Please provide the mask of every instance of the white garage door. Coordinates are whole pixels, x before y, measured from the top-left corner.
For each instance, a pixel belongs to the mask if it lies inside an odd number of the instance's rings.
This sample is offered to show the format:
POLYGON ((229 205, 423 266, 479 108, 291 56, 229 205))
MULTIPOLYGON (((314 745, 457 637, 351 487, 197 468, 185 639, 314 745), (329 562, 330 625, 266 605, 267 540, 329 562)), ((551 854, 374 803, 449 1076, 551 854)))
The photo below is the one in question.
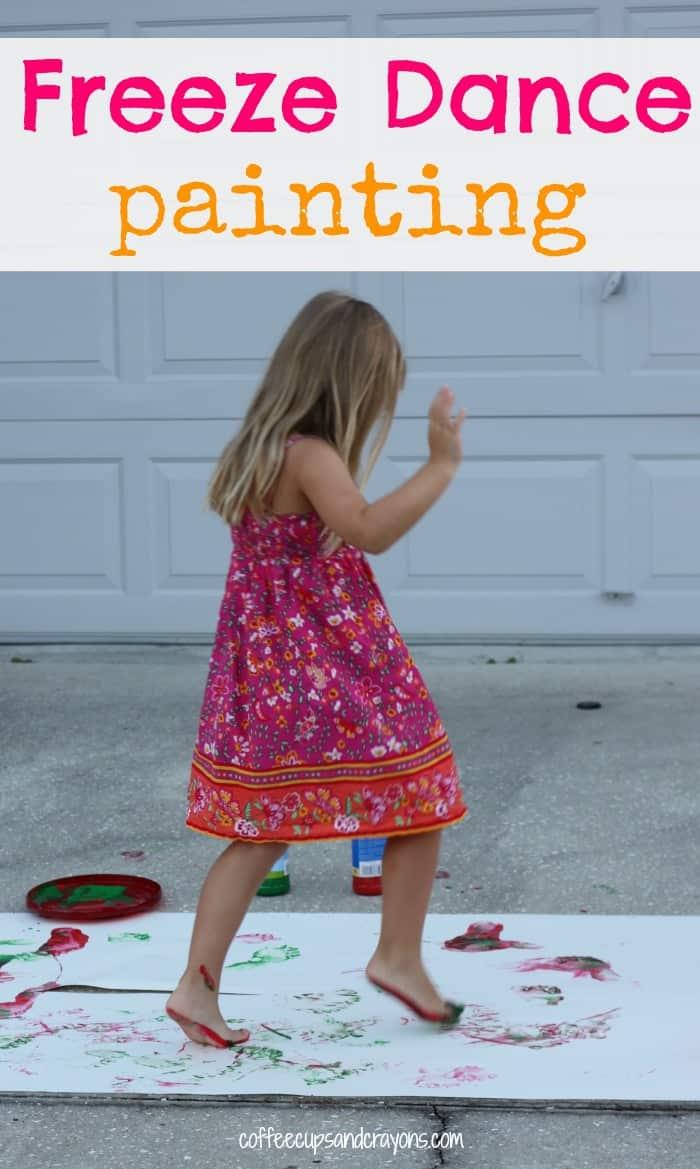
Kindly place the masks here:
MULTIPOLYGON (((323 287, 347 288, 377 304, 397 329, 408 356, 410 379, 371 496, 392 488, 425 457, 425 408, 438 385, 450 383, 469 411, 463 468, 450 492, 411 534, 375 564, 395 616, 407 635, 432 638, 696 638, 700 632, 700 423, 700 274, 628 273, 609 285, 608 274, 182 274, 29 273, 0 275, 0 630, 4 639, 211 637, 231 546, 227 529, 202 503, 214 460, 240 419, 273 343, 301 302, 323 287)), ((195 20, 191 0, 60 0, 4 1, 0 15, 0 35, 479 36, 699 35, 700 3, 560 3, 505 0, 497 6, 446 2, 434 16, 413 0, 402 0, 396 15, 379 0, 307 0, 295 15, 289 0, 202 0, 195 20)))

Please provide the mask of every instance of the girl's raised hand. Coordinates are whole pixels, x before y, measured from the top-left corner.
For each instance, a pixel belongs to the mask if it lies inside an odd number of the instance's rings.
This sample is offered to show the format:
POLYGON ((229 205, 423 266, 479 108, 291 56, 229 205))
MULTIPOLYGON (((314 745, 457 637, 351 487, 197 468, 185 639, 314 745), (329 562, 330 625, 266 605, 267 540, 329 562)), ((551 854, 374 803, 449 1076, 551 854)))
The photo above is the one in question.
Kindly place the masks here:
POLYGON ((455 401, 455 395, 447 386, 443 386, 435 396, 429 410, 429 419, 428 438, 431 461, 445 463, 456 469, 462 458, 461 427, 467 413, 463 407, 455 417, 451 416, 455 401))

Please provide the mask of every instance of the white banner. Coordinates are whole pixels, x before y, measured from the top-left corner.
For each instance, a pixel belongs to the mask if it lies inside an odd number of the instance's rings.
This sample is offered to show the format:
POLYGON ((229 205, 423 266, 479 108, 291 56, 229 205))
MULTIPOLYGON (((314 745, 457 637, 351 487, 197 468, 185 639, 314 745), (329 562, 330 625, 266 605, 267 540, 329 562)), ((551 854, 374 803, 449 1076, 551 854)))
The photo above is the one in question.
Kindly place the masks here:
POLYGON ((697 109, 697 42, 679 39, 178 39, 30 39, 0 40, 0 143, 4 165, 0 201, 0 269, 5 270, 510 270, 700 270, 700 125, 697 109))

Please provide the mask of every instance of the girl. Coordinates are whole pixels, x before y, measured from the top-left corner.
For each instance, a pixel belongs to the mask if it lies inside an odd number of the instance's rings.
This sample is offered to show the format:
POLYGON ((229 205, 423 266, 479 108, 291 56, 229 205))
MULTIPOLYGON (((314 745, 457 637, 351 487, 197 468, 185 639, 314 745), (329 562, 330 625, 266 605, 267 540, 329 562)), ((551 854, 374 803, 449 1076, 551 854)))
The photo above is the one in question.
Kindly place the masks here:
POLYGON ((372 429, 377 430, 360 484, 364 485, 385 440, 406 372, 399 343, 384 317, 369 304, 344 293, 324 292, 311 299, 293 320, 275 352, 238 432, 223 451, 209 485, 207 502, 230 526, 233 548, 213 646, 189 780, 187 827, 232 841, 211 867, 200 894, 186 969, 165 1008, 192 1040, 227 1047, 247 1040, 249 1031, 228 1029, 218 1008, 217 989, 225 956, 262 879, 291 842, 373 836, 386 837, 380 940, 365 970, 368 979, 410 1006, 421 1017, 440 1023, 456 1021, 463 1007, 442 999, 421 963, 421 937, 439 851, 440 829, 468 816, 451 746, 425 683, 392 621, 364 553, 382 553, 404 535, 446 491, 460 462, 463 409, 453 418, 454 395, 444 386, 429 407, 428 460, 398 488, 369 505, 356 484, 362 451, 372 429))

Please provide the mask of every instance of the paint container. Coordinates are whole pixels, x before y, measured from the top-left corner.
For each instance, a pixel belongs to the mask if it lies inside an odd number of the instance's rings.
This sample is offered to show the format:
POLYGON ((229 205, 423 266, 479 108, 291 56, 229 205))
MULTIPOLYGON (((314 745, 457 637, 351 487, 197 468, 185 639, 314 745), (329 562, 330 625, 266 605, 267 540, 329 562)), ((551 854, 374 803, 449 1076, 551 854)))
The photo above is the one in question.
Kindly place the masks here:
POLYGON ((257 890, 257 896, 271 896, 285 894, 290 891, 290 883, 288 850, 286 850, 273 866, 257 890))
POLYGON ((352 860, 352 889, 354 893, 364 895, 380 895, 382 891, 382 862, 386 838, 370 838, 351 840, 352 860))

